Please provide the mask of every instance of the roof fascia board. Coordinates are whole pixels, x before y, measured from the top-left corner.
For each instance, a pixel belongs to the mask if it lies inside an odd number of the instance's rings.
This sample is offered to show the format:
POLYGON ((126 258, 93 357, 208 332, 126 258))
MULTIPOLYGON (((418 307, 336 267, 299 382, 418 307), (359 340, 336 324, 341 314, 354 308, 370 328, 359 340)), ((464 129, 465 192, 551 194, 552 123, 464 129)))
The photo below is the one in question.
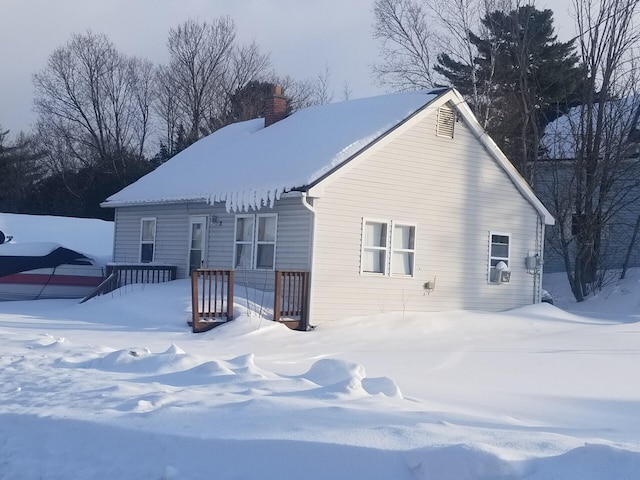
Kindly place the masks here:
POLYGON ((495 143, 480 124, 464 99, 456 89, 448 89, 388 131, 375 139, 368 145, 314 183, 308 187, 308 195, 314 197, 320 197, 326 184, 346 173, 356 166, 364 159, 373 154, 416 124, 435 112, 438 108, 446 103, 451 102, 470 128, 476 137, 505 172, 520 193, 527 199, 543 218, 546 225, 555 225, 555 219, 538 198, 526 181, 495 143))
POLYGON ((553 216, 542 203, 535 194, 527 182, 495 143, 479 123, 466 102, 456 90, 452 90, 447 93, 451 98, 452 102, 456 107, 474 133, 476 137, 485 147, 507 174, 513 183, 520 192, 534 207, 544 219, 545 225, 555 225, 555 220, 553 216))
POLYGON ((147 201, 125 202, 107 202, 107 201, 100 203, 100 208, 109 208, 132 207, 138 207, 159 205, 176 204, 199 203, 208 203, 205 198, 191 198, 193 199, 167 200, 147 201))

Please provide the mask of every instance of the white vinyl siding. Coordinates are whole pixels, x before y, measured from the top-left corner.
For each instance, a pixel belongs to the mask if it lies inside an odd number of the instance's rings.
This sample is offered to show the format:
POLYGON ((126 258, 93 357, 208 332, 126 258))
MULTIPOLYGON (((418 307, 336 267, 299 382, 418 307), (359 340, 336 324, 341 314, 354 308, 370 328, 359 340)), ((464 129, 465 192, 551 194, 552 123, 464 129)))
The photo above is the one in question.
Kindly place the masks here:
MULTIPOLYGON (((233 252, 233 216, 226 214, 224 207, 214 209, 208 204, 175 204, 122 207, 117 209, 117 220, 114 243, 114 262, 123 263, 139 263, 141 231, 141 218, 153 217, 157 218, 153 263, 177 266, 177 278, 185 278, 188 274, 188 263, 190 215, 210 215, 213 211, 217 211, 217 217, 223 220, 223 225, 209 228, 208 238, 218 235, 230 226, 230 232, 227 241, 229 246, 226 252, 233 252)), ((208 268, 212 266, 211 261, 211 250, 206 259, 204 267, 208 268)), ((226 258, 226 268, 230 268, 230 259, 231 253, 226 258)), ((222 267, 219 261, 215 267, 222 267)))
MULTIPOLYGON (((336 311, 342 316, 360 315, 393 311, 433 311, 455 309, 473 309, 496 311, 529 304, 534 301, 536 276, 526 273, 524 260, 530 251, 540 252, 542 234, 544 229, 537 211, 519 192, 508 176, 484 148, 463 121, 456 122, 455 139, 436 136, 437 108, 428 117, 419 119, 409 128, 397 130, 383 147, 365 153, 323 183, 322 195, 314 204, 316 215, 315 257, 312 278, 312 324, 336 319, 336 311), (413 276, 361 274, 363 219, 382 219, 391 223, 405 219, 415 226, 413 276), (510 231, 510 266, 512 273, 511 282, 500 289, 488 283, 488 231, 510 231), (435 290, 426 296, 423 284, 437 278, 435 290)), ((392 253, 391 268, 397 271, 392 253)))
POLYGON ((154 261, 156 230, 156 223, 157 219, 154 217, 141 218, 140 249, 139 261, 142 263, 150 263, 154 261))

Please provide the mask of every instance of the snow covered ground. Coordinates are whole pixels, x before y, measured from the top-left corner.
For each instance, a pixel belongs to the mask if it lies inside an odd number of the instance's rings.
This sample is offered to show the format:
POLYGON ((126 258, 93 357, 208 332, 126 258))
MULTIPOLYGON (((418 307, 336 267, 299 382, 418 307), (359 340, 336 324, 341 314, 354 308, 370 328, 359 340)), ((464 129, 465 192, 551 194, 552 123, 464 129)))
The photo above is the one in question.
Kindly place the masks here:
POLYGON ((129 287, 80 305, 67 299, 0 303, 0 479, 212 479, 353 479, 357 478, 439 480, 494 479, 640 479, 640 271, 635 269, 625 281, 579 306, 572 302, 563 276, 551 276, 544 282, 561 307, 542 304, 497 314, 461 311, 423 314, 388 313, 375 316, 339 318, 310 332, 296 332, 259 317, 237 297, 236 320, 204 334, 192 334, 186 323, 190 307, 189 282, 129 287))

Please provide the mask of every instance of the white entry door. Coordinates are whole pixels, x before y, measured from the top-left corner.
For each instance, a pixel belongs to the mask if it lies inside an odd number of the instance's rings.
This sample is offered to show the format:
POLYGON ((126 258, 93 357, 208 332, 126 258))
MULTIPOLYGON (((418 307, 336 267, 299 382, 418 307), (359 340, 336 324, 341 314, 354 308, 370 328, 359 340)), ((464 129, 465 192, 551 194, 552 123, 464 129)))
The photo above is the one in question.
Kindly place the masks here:
POLYGON ((189 239, 189 248, 188 259, 189 257, 188 271, 191 272, 192 270, 204 267, 205 257, 206 259, 206 248, 207 216, 190 216, 189 239))

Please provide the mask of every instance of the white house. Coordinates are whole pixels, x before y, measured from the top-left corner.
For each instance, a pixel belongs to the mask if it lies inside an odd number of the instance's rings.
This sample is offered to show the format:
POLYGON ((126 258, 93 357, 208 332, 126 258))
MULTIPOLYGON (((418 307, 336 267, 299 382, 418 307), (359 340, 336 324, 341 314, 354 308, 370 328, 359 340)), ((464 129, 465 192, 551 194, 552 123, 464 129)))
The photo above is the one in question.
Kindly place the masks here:
POLYGON ((154 262, 178 266, 178 277, 185 277, 195 267, 235 270, 236 283, 270 291, 274 285, 274 270, 310 272, 308 324, 313 325, 346 316, 395 311, 434 311, 454 309, 503 310, 541 301, 541 268, 546 226, 555 220, 478 123, 460 94, 451 88, 380 96, 306 108, 276 122, 284 107, 282 97, 276 94, 266 118, 232 124, 202 139, 144 177, 105 200, 102 206, 115 209, 115 262, 154 262))

